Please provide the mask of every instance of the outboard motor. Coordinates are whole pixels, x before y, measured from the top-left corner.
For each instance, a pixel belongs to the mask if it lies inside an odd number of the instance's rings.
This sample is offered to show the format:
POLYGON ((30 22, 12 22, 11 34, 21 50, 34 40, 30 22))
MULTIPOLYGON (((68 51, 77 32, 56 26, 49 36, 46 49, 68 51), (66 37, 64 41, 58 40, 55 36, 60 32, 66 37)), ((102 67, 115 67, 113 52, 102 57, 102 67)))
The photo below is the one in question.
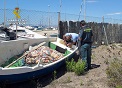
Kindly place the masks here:
POLYGON ((10 40, 16 40, 16 33, 14 32, 10 32, 9 34, 10 40))
POLYGON ((16 33, 12 31, 13 32, 8 31, 11 29, 6 28, 2 29, 6 32, 7 36, 11 37, 10 38, 10 40, 16 40, 16 33))

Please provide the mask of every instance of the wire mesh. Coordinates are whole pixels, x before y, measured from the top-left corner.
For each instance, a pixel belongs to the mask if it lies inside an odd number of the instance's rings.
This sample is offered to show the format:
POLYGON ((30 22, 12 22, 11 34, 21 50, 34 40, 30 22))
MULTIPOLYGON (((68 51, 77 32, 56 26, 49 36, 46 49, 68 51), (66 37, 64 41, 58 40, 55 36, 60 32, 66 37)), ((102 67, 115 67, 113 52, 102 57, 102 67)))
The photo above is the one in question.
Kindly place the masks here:
MULTIPOLYGON (((47 12, 49 11, 45 12, 44 11, 28 10, 20 9, 20 14, 21 18, 19 20, 18 18, 19 24, 24 25, 36 25, 40 26, 41 25, 49 27, 54 26, 58 26, 58 12, 47 12)), ((0 24, 3 24, 5 22, 6 25, 9 25, 11 23, 15 23, 16 19, 15 15, 13 13, 14 10, 10 9, 5 9, 7 10, 1 9, 0 10, 0 24)), ((97 17, 87 16, 85 17, 86 22, 95 22, 100 23, 102 22, 114 24, 116 23, 121 24, 122 22, 122 20, 120 19, 104 18, 103 20, 103 17, 97 17)), ((60 13, 60 20, 63 21, 79 21, 84 20, 84 16, 79 14, 80 15, 65 13, 60 13)))

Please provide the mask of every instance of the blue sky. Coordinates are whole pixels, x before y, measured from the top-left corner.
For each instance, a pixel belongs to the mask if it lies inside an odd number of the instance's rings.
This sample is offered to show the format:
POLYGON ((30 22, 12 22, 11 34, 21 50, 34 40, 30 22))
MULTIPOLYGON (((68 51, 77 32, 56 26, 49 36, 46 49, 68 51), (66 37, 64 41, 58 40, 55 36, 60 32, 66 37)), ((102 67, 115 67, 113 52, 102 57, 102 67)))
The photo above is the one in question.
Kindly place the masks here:
MULTIPOLYGON (((84 8, 82 5, 82 9, 81 9, 81 5, 83 0, 0 0, 0 9, 4 9, 4 1, 6 1, 6 8, 9 9, 13 9, 13 11, 15 7, 19 7, 21 9, 29 10, 44 11, 48 12, 50 9, 50 12, 57 12, 61 11, 61 13, 65 13, 74 14, 78 15, 80 11, 80 8, 81 10, 81 16, 84 12, 84 8), (61 4, 61 9, 60 7, 61 4)), ((86 9, 86 16, 97 17, 102 17, 104 16, 105 18, 122 19, 122 0, 86 0, 86 5, 85 3, 86 9)))

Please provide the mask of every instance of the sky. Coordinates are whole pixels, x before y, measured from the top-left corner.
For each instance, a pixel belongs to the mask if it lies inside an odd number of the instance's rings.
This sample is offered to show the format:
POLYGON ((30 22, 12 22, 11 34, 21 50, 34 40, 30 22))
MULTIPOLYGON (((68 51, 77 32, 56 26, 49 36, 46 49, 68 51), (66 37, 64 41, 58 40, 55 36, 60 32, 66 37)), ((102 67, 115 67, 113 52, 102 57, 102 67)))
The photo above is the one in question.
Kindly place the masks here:
POLYGON ((120 19, 122 19, 122 0, 85 0, 86 2, 85 6, 84 8, 83 0, 4 0, 0 0, 0 9, 4 9, 4 1, 6 2, 6 8, 9 9, 14 9, 15 7, 19 7, 21 9, 29 10, 44 11, 48 12, 50 9, 50 12, 57 12, 61 11, 59 12, 64 13, 74 14, 78 15, 80 12, 81 10, 81 14, 84 14, 84 11, 86 11, 86 16, 99 17, 103 17, 103 16, 107 18, 120 19), (82 5, 82 9, 81 7, 82 5))

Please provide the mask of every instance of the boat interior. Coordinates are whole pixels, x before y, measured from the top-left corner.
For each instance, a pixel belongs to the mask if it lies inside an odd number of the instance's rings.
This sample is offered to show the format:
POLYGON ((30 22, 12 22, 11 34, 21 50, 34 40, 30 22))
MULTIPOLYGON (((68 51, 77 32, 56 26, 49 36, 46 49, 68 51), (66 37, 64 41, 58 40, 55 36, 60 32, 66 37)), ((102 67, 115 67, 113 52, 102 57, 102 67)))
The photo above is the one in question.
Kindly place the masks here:
POLYGON ((1 67, 6 68, 18 67, 27 66, 32 67, 38 64, 46 65, 47 64, 57 61, 57 60, 62 58, 71 53, 71 50, 67 48, 62 44, 59 43, 59 44, 56 42, 43 42, 38 45, 33 47, 29 47, 28 51, 25 52, 25 53, 18 55, 15 56, 11 58, 3 64, 2 63, 1 67), (47 48, 46 52, 45 50, 44 52, 42 47, 46 47, 47 48), (38 54, 41 52, 42 52, 42 54, 38 54), (49 57, 48 58, 48 59, 45 58, 49 57), (54 53, 49 53, 52 52, 54 53), (28 58, 28 62, 27 60, 28 58), (64 46, 61 46, 62 45, 64 46))

